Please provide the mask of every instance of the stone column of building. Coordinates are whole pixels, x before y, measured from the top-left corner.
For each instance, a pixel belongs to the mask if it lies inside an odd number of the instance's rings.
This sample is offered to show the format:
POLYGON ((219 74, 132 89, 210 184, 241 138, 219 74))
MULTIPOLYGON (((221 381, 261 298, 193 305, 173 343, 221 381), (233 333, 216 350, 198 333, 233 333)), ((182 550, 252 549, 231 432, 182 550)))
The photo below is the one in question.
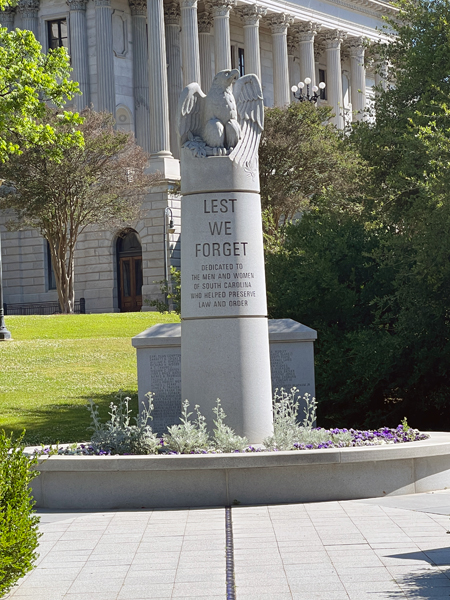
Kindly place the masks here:
POLYGON ((39 23, 38 18, 39 4, 39 0, 20 0, 18 6, 18 10, 21 16, 21 28, 23 29, 32 31, 36 38, 38 40, 38 25, 39 23))
POLYGON ((147 14, 147 4, 146 0, 128 0, 131 12, 133 63, 133 82, 134 104, 135 109, 134 120, 136 141, 146 152, 150 152, 150 133, 149 96, 148 61, 147 34, 146 16, 147 14))
POLYGON ((386 89, 387 83, 387 66, 385 62, 381 59, 379 55, 375 55, 374 58, 375 82, 375 86, 381 86, 382 89, 386 89))
POLYGON ((216 0, 208 5, 212 13, 214 20, 215 63, 215 69, 216 73, 222 70, 231 69, 231 53, 230 30, 229 21, 231 8, 236 5, 236 0, 216 0))
POLYGON ((90 105, 90 80, 89 75, 88 52, 86 12, 86 8, 87 0, 67 0, 70 12, 70 47, 71 65, 73 69, 72 75, 72 79, 78 82, 80 90, 82 95, 74 97, 75 106, 80 110, 90 105))
POLYGON ((183 85, 186 86, 193 82, 201 83, 198 30, 197 11, 197 0, 180 0, 181 16, 181 33, 182 55, 183 85))
POLYGON ((316 36, 314 43, 314 50, 315 72, 315 81, 317 85, 320 83, 320 76, 319 72, 320 68, 320 60, 322 56, 325 52, 325 47, 322 40, 316 36))
POLYGON ((167 65, 163 0, 151 0, 147 5, 148 27, 148 52, 150 116, 151 127, 150 134, 150 152, 151 156, 150 167, 152 171, 159 170, 166 179, 179 179, 179 161, 173 159, 170 148, 169 104, 167 70, 167 65))
POLYGON ((268 18, 272 34, 273 56, 273 74, 274 96, 274 102, 275 106, 282 107, 287 105, 291 102, 289 80, 287 40, 287 30, 294 20, 288 15, 283 13, 271 16, 268 18))
POLYGON ((360 37, 351 39, 347 42, 350 54, 351 75, 351 99, 353 114, 353 118, 359 121, 364 119, 364 112, 366 104, 366 72, 364 64, 364 56, 365 52, 364 39, 360 37))
POLYGON ((335 30, 326 33, 324 37, 327 61, 327 98, 328 102, 336 116, 331 120, 339 129, 343 129, 344 124, 343 115, 342 83, 341 70, 341 45, 346 36, 341 30, 335 30))
POLYGON ((256 74, 261 82, 261 66, 260 51, 259 28, 259 23, 261 18, 266 15, 268 10, 255 4, 242 7, 239 11, 244 24, 244 48, 245 74, 256 74))
POLYGON ((314 46, 315 37, 319 29, 318 24, 311 22, 305 22, 295 26, 298 35, 298 39, 300 50, 300 77, 301 81, 308 77, 311 79, 311 87, 318 84, 316 73, 314 46))
MULTIPOLYGON (((169 132, 170 142, 170 149, 174 158, 179 158, 179 146, 177 128, 177 117, 178 101, 183 87, 181 62, 180 31, 180 11, 178 3, 174 2, 165 6, 165 22, 166 44, 167 67, 168 89, 169 119, 170 128, 169 132)), ((192 79, 189 83, 196 80, 192 79)))
POLYGON ((289 78, 289 82, 290 86, 297 84, 300 80, 300 75, 298 67, 298 64, 295 59, 295 55, 297 48, 297 37, 293 32, 287 35, 288 66, 289 78))
POLYGON ((16 10, 15 7, 6 7, 4 10, 0 11, 0 23, 2 27, 6 27, 8 31, 12 31, 14 28, 14 24, 15 14, 16 10))
POLYGON ((98 97, 97 106, 97 110, 111 112, 114 116, 116 104, 115 96, 114 63, 112 23, 111 0, 94 0, 95 10, 96 38, 97 68, 97 91, 98 97))
POLYGON ((211 87, 213 75, 212 68, 212 57, 213 53, 211 32, 212 20, 212 16, 209 11, 203 11, 198 16, 199 47, 200 59, 200 67, 202 87, 204 93, 207 93, 211 87))

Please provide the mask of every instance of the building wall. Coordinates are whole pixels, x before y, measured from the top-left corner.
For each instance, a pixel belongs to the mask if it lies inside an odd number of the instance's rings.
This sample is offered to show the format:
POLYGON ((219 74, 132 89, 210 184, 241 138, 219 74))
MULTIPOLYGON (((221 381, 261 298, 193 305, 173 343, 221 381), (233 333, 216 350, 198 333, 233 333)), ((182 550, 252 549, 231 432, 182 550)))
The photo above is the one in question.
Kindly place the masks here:
MULTIPOLYGON (((337 29, 347 35, 347 39, 365 37, 375 41, 380 35, 376 28, 381 26, 383 14, 392 10, 387 2, 372 0, 348 0, 344 3, 339 0, 299 0, 275 3, 264 0, 260 4, 268 9, 268 15, 261 20, 259 29, 262 82, 265 106, 273 106, 275 101, 273 35, 268 18, 276 12, 289 13, 294 21, 293 27, 302 22, 312 21, 320 25, 316 40, 317 44, 328 30, 337 29)), ((5 303, 57 300, 56 290, 49 290, 46 243, 36 231, 7 232, 5 228, 6 216, 0 214, 0 230, 2 234, 4 293, 5 303)), ((87 312, 119 311, 116 245, 118 231, 107 231, 92 226, 80 236, 76 251, 75 289, 77 298, 85 297, 87 312)), ((154 297, 160 294, 158 282, 164 278, 164 211, 167 206, 172 207, 177 234, 170 236, 171 263, 180 266, 179 239, 181 229, 180 216, 180 198, 171 191, 176 177, 168 177, 168 184, 150 191, 143 204, 141 218, 138 222, 128 224, 139 233, 142 245, 143 267, 143 297, 154 297)), ((134 47, 133 32, 133 0, 111 0, 111 17, 114 53, 113 64, 115 92, 114 102, 118 126, 131 131, 135 131, 136 113, 133 74, 134 47)), ((90 90, 90 101, 95 109, 99 104, 99 93, 97 71, 97 45, 103 42, 97 38, 95 23, 96 15, 96 2, 87 2, 85 6, 90 90)), ((36 7, 36 32, 45 51, 48 47, 46 20, 65 17, 70 26, 71 13, 65 0, 27 0, 36 7)), ((351 64, 343 41, 341 59, 344 94, 341 107, 347 110, 347 118, 351 120, 351 64)), ((237 48, 244 47, 243 21, 235 9, 230 16, 230 43, 237 48)), ((375 76, 367 71, 366 78, 368 104, 373 95, 371 89, 375 76)), ((21 27, 24 21, 20 7, 16 11, 14 26, 21 27)), ((327 70, 326 53, 322 52, 317 61, 320 69, 327 70)), ((298 47, 294 55, 294 73, 299 73, 300 56, 298 47)), ((150 72, 148 86, 155 85, 150 72)), ((199 12, 205 9, 203 4, 199 2, 199 12)), ((160 125, 151 123, 151 128, 160 125)), ((214 36, 214 25, 210 34, 214 36)), ((136 131, 138 138, 142 132, 136 131)))

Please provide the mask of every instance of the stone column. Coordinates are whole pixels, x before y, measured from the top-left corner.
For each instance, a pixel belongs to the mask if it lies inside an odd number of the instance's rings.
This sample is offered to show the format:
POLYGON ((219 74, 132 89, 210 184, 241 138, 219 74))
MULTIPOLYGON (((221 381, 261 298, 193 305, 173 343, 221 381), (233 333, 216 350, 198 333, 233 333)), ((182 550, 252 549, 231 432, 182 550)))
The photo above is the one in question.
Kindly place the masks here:
POLYGON ((261 18, 266 15, 267 9, 254 4, 245 6, 240 9, 240 14, 244 24, 244 48, 245 74, 256 74, 261 82, 261 66, 260 51, 259 28, 259 23, 261 18))
POLYGON ((98 102, 97 110, 111 112, 114 116, 116 103, 115 96, 114 63, 112 25, 111 0, 94 0, 95 8, 96 38, 97 66, 97 80, 98 102))
POLYGON ((386 90, 387 84, 387 66, 385 62, 381 60, 379 55, 374 56, 375 68, 375 86, 381 86, 382 90, 386 90))
POLYGON ((147 4, 146 0, 129 0, 129 4, 131 12, 133 63, 133 89, 134 95, 135 117, 134 116, 136 141, 146 152, 150 152, 150 134, 149 93, 148 66, 147 29, 146 20, 147 8, 147 4))
POLYGON ((38 22, 39 0, 20 0, 18 6, 18 10, 21 15, 21 28, 23 29, 32 31, 37 40, 38 38, 38 22))
MULTIPOLYGON (((170 149, 174 158, 179 158, 179 147, 177 128, 177 113, 178 101, 183 87, 181 63, 180 32, 180 11, 178 3, 173 2, 165 7, 165 21, 166 43, 168 90, 169 116, 169 125, 170 149)), ((196 79, 193 79, 190 83, 196 79)))
POLYGON ((180 0, 181 14, 181 32, 182 54, 183 82, 184 87, 193 82, 198 82, 201 86, 200 73, 199 44, 198 34, 197 11, 197 0, 180 0))
POLYGON ((360 37, 348 40, 348 45, 350 53, 351 74, 351 99, 353 114, 353 118, 359 121, 364 119, 364 113, 366 102, 366 73, 364 63, 364 54, 365 52, 364 39, 360 37))
POLYGON ((312 22, 306 22, 300 24, 296 27, 300 49, 300 77, 301 81, 308 77, 311 79, 311 87, 317 84, 314 49, 314 40, 318 30, 317 24, 312 22))
POLYGON ((342 31, 336 30, 325 33, 324 37, 327 60, 327 96, 328 102, 336 116, 331 120, 339 129, 343 129, 344 125, 343 114, 342 84, 341 69, 341 45, 346 36, 342 31))
POLYGON ((150 136, 150 152, 151 156, 150 171, 159 171, 167 178, 179 178, 179 162, 173 159, 170 149, 169 110, 166 47, 164 19, 164 7, 163 0, 152 0, 147 3, 148 27, 149 89, 151 131, 150 136))
POLYGON ((88 52, 86 12, 86 8, 87 0, 67 0, 70 12, 70 47, 71 65, 73 69, 72 75, 72 79, 78 82, 82 95, 74 97, 76 107, 80 110, 90 105, 90 80, 89 75, 88 52))
POLYGON ((212 15, 207 10, 198 15, 199 46, 200 60, 200 67, 202 87, 204 94, 208 92, 211 86, 213 77, 212 66, 212 60, 211 60, 213 52, 212 43, 212 38, 210 33, 212 24, 212 15))
POLYGON ((274 102, 275 106, 282 107, 287 105, 291 102, 290 92, 288 63, 287 40, 287 30, 289 26, 293 21, 292 17, 284 13, 270 16, 269 21, 272 33, 273 55, 273 74, 274 96, 274 102))
POLYGON ((14 24, 15 14, 16 10, 15 7, 7 7, 2 11, 0 11, 0 22, 1 26, 7 28, 8 32, 14 30, 14 24))
POLYGON ((317 85, 320 83, 320 76, 319 72, 320 58, 325 53, 325 48, 322 40, 318 40, 316 36, 314 43, 314 50, 315 72, 315 81, 317 85))
POLYGON ((293 34, 289 34, 287 37, 288 68, 289 76, 289 85, 291 86, 297 84, 300 80, 300 75, 297 68, 297 64, 295 60, 295 53, 297 46, 297 36, 293 34))
POLYGON ((216 73, 222 70, 231 69, 231 51, 230 34, 229 17, 231 9, 236 5, 236 0, 216 0, 209 4, 214 20, 215 61, 215 69, 216 73))

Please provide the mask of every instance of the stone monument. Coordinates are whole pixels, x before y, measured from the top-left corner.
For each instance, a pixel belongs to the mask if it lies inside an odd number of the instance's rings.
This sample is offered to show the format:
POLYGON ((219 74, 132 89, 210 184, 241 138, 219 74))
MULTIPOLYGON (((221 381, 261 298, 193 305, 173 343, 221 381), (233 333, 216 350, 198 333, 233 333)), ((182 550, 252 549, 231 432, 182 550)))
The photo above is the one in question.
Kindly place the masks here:
POLYGON ((237 69, 221 71, 216 75, 208 94, 204 94, 197 83, 191 83, 182 92, 179 104, 179 121, 182 203, 181 274, 181 384, 182 398, 199 405, 211 429, 213 417, 212 409, 219 397, 227 416, 227 422, 238 434, 247 436, 251 443, 259 443, 272 432, 271 380, 258 163, 258 148, 263 125, 264 106, 260 82, 255 74, 240 77, 237 69))
MULTIPOLYGON (((180 422, 182 397, 181 392, 181 323, 161 323, 153 326, 132 338, 132 345, 136 348, 137 360, 139 406, 146 405, 146 393, 150 390, 155 394, 152 427, 153 431, 161 435, 171 426, 180 422)), ((314 343, 317 337, 316 331, 302 324, 289 319, 268 320, 268 324, 271 367, 272 392, 283 387, 287 392, 293 387, 297 388, 302 396, 306 393, 315 398, 314 355, 314 343)), ((299 398, 299 420, 303 421, 305 404, 304 399, 299 398)))

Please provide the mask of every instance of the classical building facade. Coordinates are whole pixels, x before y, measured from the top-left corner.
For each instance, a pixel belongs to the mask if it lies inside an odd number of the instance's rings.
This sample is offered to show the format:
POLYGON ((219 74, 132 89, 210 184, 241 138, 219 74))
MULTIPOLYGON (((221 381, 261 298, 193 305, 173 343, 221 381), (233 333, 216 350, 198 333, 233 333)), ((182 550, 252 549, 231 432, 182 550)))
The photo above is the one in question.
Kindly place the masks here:
MULTIPOLYGON (((114 114, 119 127, 134 132, 138 143, 150 154, 150 168, 163 173, 166 182, 149 193, 144 203, 140 220, 125 230, 112 232, 93 229, 83 234, 77 246, 75 287, 77 298, 85 297, 87 313, 140 309, 143 298, 158 297, 158 281, 164 279, 168 263, 179 265, 180 199, 176 192, 179 180, 178 143, 176 131, 176 110, 179 94, 184 86, 196 80, 207 93, 215 71, 237 67, 242 74, 255 73, 261 78, 266 106, 284 106, 292 100, 291 86, 309 77, 313 86, 323 81, 327 84, 320 101, 328 104, 334 109, 336 126, 343 128, 346 122, 364 118, 364 110, 371 98, 373 85, 381 83, 366 55, 370 43, 380 39, 384 16, 394 9, 384 0, 261 0, 256 3, 239 0, 178 0, 21 0, 16 8, 0 12, 1 25, 10 29, 16 27, 32 30, 44 49, 65 46, 70 54, 74 80, 79 82, 82 95, 73 100, 73 107, 79 109, 92 104, 96 110, 107 110, 114 114), (175 233, 168 233, 168 219, 173 216, 175 233)), ((57 300, 46 241, 34 231, 7 232, 4 227, 5 217, 0 215, 3 255, 4 300, 6 304, 57 300)))

